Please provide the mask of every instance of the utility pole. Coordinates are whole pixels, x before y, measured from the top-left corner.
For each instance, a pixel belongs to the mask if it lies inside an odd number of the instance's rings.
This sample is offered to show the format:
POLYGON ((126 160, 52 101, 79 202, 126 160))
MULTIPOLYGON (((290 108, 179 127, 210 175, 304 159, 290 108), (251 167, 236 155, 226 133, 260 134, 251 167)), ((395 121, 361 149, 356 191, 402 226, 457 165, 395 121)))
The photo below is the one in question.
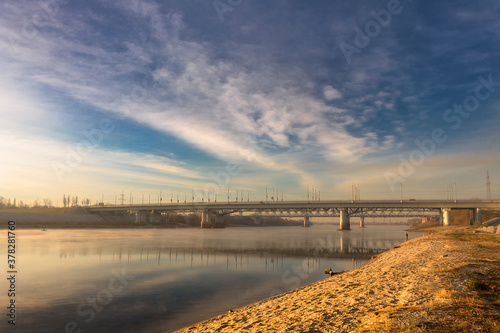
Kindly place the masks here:
POLYGON ((402 182, 400 182, 401 194, 401 202, 403 202, 403 186, 402 182))
POLYGON ((455 198, 454 202, 455 201, 456 203, 457 199, 457 192, 456 181, 454 184, 455 198))
POLYGON ((487 200, 491 200, 491 184, 489 175, 489 171, 487 169, 486 184, 487 200))

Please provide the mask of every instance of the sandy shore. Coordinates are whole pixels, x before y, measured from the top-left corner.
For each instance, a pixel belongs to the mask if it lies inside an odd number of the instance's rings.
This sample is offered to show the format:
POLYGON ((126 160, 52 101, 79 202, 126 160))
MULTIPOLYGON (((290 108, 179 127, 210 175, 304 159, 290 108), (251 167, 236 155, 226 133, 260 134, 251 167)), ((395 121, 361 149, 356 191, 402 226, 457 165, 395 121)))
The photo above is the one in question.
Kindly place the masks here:
POLYGON ((500 332, 500 234, 475 233, 469 228, 449 228, 437 228, 435 233, 406 242, 397 247, 378 256, 358 269, 330 277, 315 283, 226 313, 183 329, 177 332, 500 332))

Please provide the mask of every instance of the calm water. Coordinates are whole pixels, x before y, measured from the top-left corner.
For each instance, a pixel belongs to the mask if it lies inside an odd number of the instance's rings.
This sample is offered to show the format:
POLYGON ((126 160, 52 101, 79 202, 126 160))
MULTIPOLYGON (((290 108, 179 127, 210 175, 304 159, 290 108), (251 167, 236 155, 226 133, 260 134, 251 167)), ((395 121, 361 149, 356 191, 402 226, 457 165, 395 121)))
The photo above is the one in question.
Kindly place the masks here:
MULTIPOLYGON (((17 288, 17 323, 15 332, 94 332, 169 332, 221 313, 327 277, 323 271, 330 267, 335 271, 348 270, 363 264, 373 255, 404 241, 405 227, 368 226, 365 230, 355 227, 350 231, 338 232, 335 226, 316 226, 309 228, 289 227, 234 228, 212 230, 192 229, 130 230, 17 230, 18 261, 17 288)), ((6 293, 2 292, 3 305, 8 303, 6 293)), ((1 331, 5 332, 6 320, 2 318, 1 331)), ((2 246, 2 258, 6 258, 5 247, 2 246)), ((416 233, 409 233, 410 238, 417 237, 416 233)))

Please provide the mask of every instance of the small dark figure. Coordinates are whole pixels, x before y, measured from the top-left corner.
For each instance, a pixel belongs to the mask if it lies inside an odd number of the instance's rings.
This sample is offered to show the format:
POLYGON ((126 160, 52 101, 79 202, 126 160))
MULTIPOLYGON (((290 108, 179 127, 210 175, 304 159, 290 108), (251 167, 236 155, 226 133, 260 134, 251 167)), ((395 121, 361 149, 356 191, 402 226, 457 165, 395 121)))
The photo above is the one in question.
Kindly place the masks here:
POLYGON ((331 268, 326 270, 325 269, 325 274, 330 274, 328 275, 332 276, 344 273, 345 271, 343 270, 338 272, 334 272, 331 268))
POLYGON ((406 240, 407 242, 408 240, 408 234, 407 232, 405 236, 406 240))

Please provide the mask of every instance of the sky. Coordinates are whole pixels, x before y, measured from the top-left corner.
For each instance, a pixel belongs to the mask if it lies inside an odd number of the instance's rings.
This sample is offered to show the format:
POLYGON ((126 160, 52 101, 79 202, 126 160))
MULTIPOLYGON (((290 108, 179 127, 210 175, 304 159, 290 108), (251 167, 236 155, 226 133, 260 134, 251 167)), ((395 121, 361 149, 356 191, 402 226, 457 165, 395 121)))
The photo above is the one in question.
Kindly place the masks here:
POLYGON ((161 192, 162 201, 199 201, 231 199, 258 200, 268 199, 304 200, 314 192, 323 200, 351 200, 353 186, 359 190, 361 199, 400 199, 402 187, 404 199, 446 199, 449 186, 456 183, 458 199, 486 198, 486 171, 490 173, 492 197, 496 200, 500 183, 499 135, 500 115, 500 3, 496 1, 373 1, 223 0, 141 1, 7 0, 0 2, 0 157, 0 196, 29 202, 50 198, 54 204, 62 205, 63 194, 113 203, 124 193, 125 203, 157 202, 161 192))

